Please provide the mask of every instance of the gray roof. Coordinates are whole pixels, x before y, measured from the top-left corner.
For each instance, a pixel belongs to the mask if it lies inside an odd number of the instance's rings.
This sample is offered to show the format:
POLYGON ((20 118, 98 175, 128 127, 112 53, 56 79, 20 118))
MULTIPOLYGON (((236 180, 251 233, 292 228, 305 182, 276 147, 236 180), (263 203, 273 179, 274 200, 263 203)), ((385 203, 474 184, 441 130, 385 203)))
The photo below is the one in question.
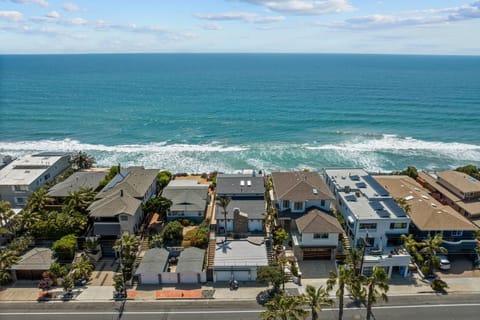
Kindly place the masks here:
POLYGON ((110 194, 110 196, 99 200, 94 201, 88 208, 91 217, 114 217, 120 214, 125 214, 129 215, 134 216, 141 205, 142 205, 142 201, 119 189, 116 194, 110 194))
POLYGON ((144 255, 142 260, 139 266, 136 270, 136 274, 149 273, 156 273, 158 274, 166 271, 168 264, 168 260, 170 253, 164 248, 153 248, 147 250, 144 255))
MULTIPOLYGON (((227 219, 233 219, 233 212, 235 208, 240 209, 240 212, 248 214, 249 219, 264 219, 266 209, 265 205, 265 201, 262 199, 232 199, 227 207, 227 219)), ((216 219, 224 219, 223 208, 217 204, 215 210, 215 215, 216 219)))
POLYGON ((334 198, 321 176, 316 172, 308 172, 298 171, 296 172, 273 172, 272 177, 273 185, 278 198, 281 200, 287 200, 299 202, 302 202, 310 200, 334 200, 334 198))
POLYGON ((132 196, 139 199, 143 198, 152 184, 157 179, 158 169, 145 169, 136 167, 132 167, 122 171, 118 174, 96 195, 95 199, 100 199, 108 197, 113 194, 117 193, 121 190, 123 190, 132 196))
POLYGON ((180 273, 181 272, 201 272, 203 271, 205 251, 201 249, 193 247, 190 247, 183 250, 178 258, 178 262, 176 268, 176 272, 180 273))
POLYGON ((266 248, 264 243, 257 245, 245 240, 238 240, 234 241, 228 241, 226 244, 222 243, 216 245, 214 263, 214 268, 221 267, 246 266, 267 266, 268 264, 267 253, 266 248))
POLYGON ((201 184, 177 186, 170 183, 164 190, 162 193, 162 196, 172 201, 172 205, 170 208, 171 211, 203 211, 205 210, 208 197, 208 185, 201 185, 201 184))
POLYGON ((305 215, 295 220, 298 230, 302 233, 343 233, 343 230, 341 226, 336 217, 334 217, 317 209, 311 210, 305 215))
POLYGON ((48 270, 54 261, 52 254, 52 250, 48 248, 33 248, 33 249, 24 254, 19 262, 11 267, 11 269, 16 270, 48 270))
POLYGON ((240 174, 220 174, 217 176, 216 191, 218 195, 234 195, 232 194, 241 195, 258 194, 262 194, 265 192, 264 177, 262 176, 256 176, 240 174))
POLYGON ((48 196, 53 197, 67 197, 70 192, 78 191, 83 188, 90 188, 95 191, 99 186, 100 181, 104 179, 108 171, 80 171, 74 173, 64 181, 57 184, 49 189, 48 196))

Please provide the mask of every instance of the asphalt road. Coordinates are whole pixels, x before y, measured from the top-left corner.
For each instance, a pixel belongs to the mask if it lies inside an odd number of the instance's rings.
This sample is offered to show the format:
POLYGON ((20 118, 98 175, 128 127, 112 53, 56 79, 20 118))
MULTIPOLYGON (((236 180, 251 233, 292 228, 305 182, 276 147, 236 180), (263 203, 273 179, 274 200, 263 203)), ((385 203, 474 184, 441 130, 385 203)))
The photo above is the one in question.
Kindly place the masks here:
MULTIPOLYGON (((121 319, 130 320, 144 319, 181 320, 193 319, 206 320, 244 319, 249 320, 259 319, 259 314, 263 309, 254 302, 246 301, 188 301, 190 302, 180 301, 171 302, 163 301, 161 302, 127 302, 124 309, 121 319)), ((389 304, 380 304, 374 308, 374 315, 376 320, 387 320, 406 319, 410 320, 421 319, 449 320, 456 319, 480 319, 480 295, 459 295, 445 296, 423 295, 421 296, 407 296, 391 298, 389 304)), ((53 319, 85 320, 90 319, 119 319, 121 302, 104 303, 51 302, 45 303, 26 304, 22 303, 0 304, 0 319, 5 320, 30 319, 28 320, 53 319)), ((345 311, 344 319, 365 319, 365 309, 350 305, 345 311)), ((336 319, 338 310, 334 308, 322 310, 321 319, 336 319)))

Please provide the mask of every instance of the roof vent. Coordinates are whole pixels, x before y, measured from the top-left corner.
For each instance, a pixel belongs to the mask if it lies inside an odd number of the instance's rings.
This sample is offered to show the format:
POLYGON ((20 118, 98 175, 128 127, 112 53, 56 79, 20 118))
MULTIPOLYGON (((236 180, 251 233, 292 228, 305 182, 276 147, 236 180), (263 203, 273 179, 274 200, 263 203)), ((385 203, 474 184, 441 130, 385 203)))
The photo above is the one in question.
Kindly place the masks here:
POLYGON ((316 188, 312 188, 312 192, 314 195, 318 195, 318 190, 316 188))
POLYGON ((411 195, 409 195, 404 198, 407 202, 408 201, 413 199, 415 198, 411 195))
POLYGON ((245 181, 243 180, 240 181, 240 186, 245 186, 245 181))
POLYGON ((250 187, 252 184, 251 180, 248 180, 247 182, 247 186, 250 187))

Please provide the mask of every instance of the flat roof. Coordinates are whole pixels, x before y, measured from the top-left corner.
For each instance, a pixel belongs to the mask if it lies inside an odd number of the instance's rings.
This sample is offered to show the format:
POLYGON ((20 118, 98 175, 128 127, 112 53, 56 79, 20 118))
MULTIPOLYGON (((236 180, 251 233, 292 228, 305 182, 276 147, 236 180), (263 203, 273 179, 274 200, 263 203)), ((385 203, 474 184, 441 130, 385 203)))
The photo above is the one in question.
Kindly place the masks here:
MULTIPOLYGON (((240 212, 248 214, 248 219, 262 219, 265 217, 266 207, 266 202, 262 199, 232 199, 227 207, 227 219, 233 219, 234 215, 233 212, 235 208, 240 209, 240 212)), ((216 219, 224 219, 223 208, 216 203, 215 210, 215 215, 216 219)))
POLYGON ((465 173, 452 170, 445 170, 447 171, 438 172, 436 173, 437 177, 447 182, 457 189, 465 193, 474 192, 480 192, 480 181, 472 177, 465 173))
POLYGON ((262 194, 265 192, 264 177, 262 176, 258 176, 238 174, 219 174, 217 177, 216 191, 218 195, 227 194, 227 195, 236 194, 240 195, 257 194, 262 194))
POLYGON ((413 179, 407 176, 375 176, 375 179, 384 186, 391 194, 394 198, 403 198, 410 207, 410 211, 409 215, 416 226, 422 231, 434 231, 447 230, 466 231, 479 230, 470 221, 448 205, 444 205, 435 199, 430 192, 413 179))
POLYGON ((447 189, 439 183, 438 184, 437 180, 428 173, 421 171, 423 172, 419 172, 419 178, 423 180, 430 185, 439 192, 452 201, 461 208, 467 212, 472 215, 472 219, 480 216, 480 199, 465 201, 454 194, 447 189))
POLYGON ((54 155, 28 155, 13 161, 0 170, 0 185, 29 185, 45 173, 47 170, 61 159, 69 155, 67 154, 56 154, 54 155))
POLYGON ((370 199, 377 198, 386 198, 390 197, 389 193, 368 173, 364 169, 358 168, 325 168, 324 172, 335 185, 335 188, 340 191, 347 189, 353 190, 358 190, 370 199))
POLYGON ((206 186, 208 189, 209 185, 210 184, 201 184, 196 180, 190 180, 187 179, 183 180, 173 180, 168 183, 167 188, 170 187, 170 188, 175 187, 196 187, 196 186, 204 188, 206 186))
POLYGON ((246 240, 235 240, 231 241, 227 241, 226 244, 217 242, 215 250, 214 267, 246 266, 267 266, 268 262, 266 248, 264 243, 258 244, 254 244, 246 240))

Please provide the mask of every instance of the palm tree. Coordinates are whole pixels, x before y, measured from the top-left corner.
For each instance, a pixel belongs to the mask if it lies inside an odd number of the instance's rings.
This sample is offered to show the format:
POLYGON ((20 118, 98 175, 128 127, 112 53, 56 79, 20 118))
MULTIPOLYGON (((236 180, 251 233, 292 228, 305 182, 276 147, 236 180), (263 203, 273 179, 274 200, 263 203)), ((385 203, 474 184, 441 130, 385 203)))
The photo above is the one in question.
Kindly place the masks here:
POLYGON ((85 214, 87 213, 87 209, 93 201, 95 196, 95 192, 90 188, 82 188, 77 191, 71 191, 65 199, 64 205, 69 207, 75 210, 85 214))
POLYGON ((265 305, 267 309, 261 313, 262 319, 267 320, 298 320, 305 319, 308 314, 308 312, 303 309, 303 299, 300 297, 284 295, 277 294, 272 301, 269 302, 265 305))
POLYGON ((16 223, 18 227, 18 232, 22 232, 26 230, 31 231, 33 227, 34 226, 40 221, 42 217, 40 213, 36 211, 34 211, 30 209, 23 209, 19 214, 15 216, 16 223))
POLYGON ((44 210, 45 206, 49 204, 50 203, 52 203, 53 199, 47 195, 48 191, 47 187, 41 187, 41 188, 32 193, 32 194, 26 204, 25 209, 29 209, 30 210, 40 212, 44 210))
POLYGON ((227 215, 228 213, 227 208, 231 200, 231 198, 229 197, 223 197, 217 196, 217 198, 216 199, 219 206, 222 207, 224 216, 224 225, 225 239, 225 243, 227 240, 227 215))
POLYGON ((0 234, 6 234, 11 235, 15 234, 15 224, 13 219, 11 219, 15 216, 15 212, 10 208, 10 202, 6 201, 0 201, 0 234))
POLYGON ((347 263, 351 266, 352 270, 354 270, 355 275, 359 276, 362 270, 361 269, 363 257, 360 251, 356 248, 352 248, 350 253, 348 254, 347 259, 347 263))
POLYGON ((85 153, 81 151, 72 156, 70 163, 77 169, 88 169, 92 167, 95 162, 96 162, 94 158, 85 153))
POLYGON ((338 275, 331 271, 329 278, 327 281, 327 289, 328 291, 332 290, 335 285, 339 286, 336 292, 336 295, 339 299, 339 314, 338 319, 341 320, 343 319, 344 301, 345 289, 349 282, 350 283, 351 279, 354 275, 354 272, 352 272, 352 269, 345 266, 340 265, 338 268, 338 275))
POLYGON ((20 260, 20 258, 16 252, 11 250, 5 250, 7 251, 3 251, 0 255, 0 284, 4 284, 8 283, 11 279, 11 274, 9 268, 20 260))
POLYGON ((403 235, 401 235, 401 240, 402 238, 404 248, 408 251, 411 256, 413 260, 413 262, 419 263, 423 262, 423 258, 419 252, 418 250, 421 244, 414 239, 412 234, 407 235, 409 236, 403 235))
POLYGON ((121 257, 122 272, 125 279, 127 281, 132 277, 133 266, 135 262, 137 253, 139 248, 140 242, 135 235, 125 232, 122 236, 122 238, 118 239, 115 244, 114 248, 120 253, 121 257))
POLYGON ((73 263, 71 267, 71 276, 72 274, 74 280, 76 280, 83 279, 88 280, 94 268, 93 264, 88 260, 87 259, 82 257, 81 259, 73 263))
POLYGON ((445 248, 441 246, 443 240, 441 234, 437 234, 433 237, 429 234, 427 239, 423 241, 419 244, 421 248, 419 252, 423 257, 422 273, 423 272, 427 274, 432 274, 434 269, 439 267, 440 263, 440 258, 436 255, 440 253, 443 254, 447 254, 448 252, 445 248))
POLYGON ((311 309, 311 320, 317 320, 322 306, 330 306, 334 303, 329 297, 328 288, 326 289, 321 286, 317 289, 311 285, 307 285, 306 290, 306 294, 303 296, 305 304, 311 309))
POLYGON ((384 269, 379 267, 374 267, 372 275, 366 279, 365 284, 367 288, 366 302, 367 314, 366 320, 370 320, 373 314, 372 309, 373 304, 376 303, 378 298, 381 297, 384 301, 388 301, 387 293, 389 289, 388 283, 388 276, 384 269))

